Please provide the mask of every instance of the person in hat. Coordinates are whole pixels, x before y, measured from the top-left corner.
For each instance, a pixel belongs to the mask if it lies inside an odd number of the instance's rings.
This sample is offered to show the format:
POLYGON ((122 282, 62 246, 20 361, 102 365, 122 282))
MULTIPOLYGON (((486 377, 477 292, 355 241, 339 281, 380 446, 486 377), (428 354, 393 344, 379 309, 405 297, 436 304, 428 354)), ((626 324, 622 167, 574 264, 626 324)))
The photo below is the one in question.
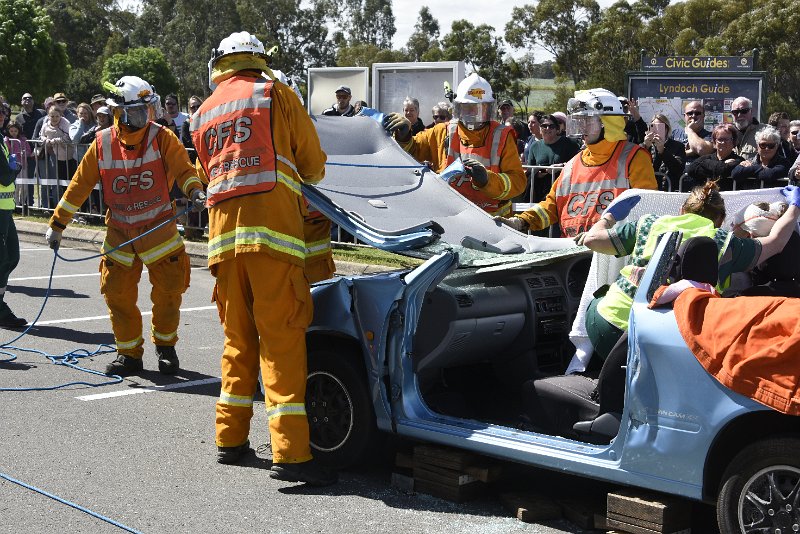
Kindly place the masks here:
POLYGON ((96 116, 99 108, 105 107, 106 103, 106 99, 104 95, 100 94, 96 94, 91 97, 90 104, 92 111, 96 116))
POLYGON ((53 100, 54 104, 61 114, 70 124, 77 120, 77 114, 73 110, 68 107, 69 101, 66 95, 62 92, 58 92, 53 95, 53 100))
POLYGON ((355 108, 350 104, 351 96, 352 96, 350 86, 342 85, 335 90, 336 99, 336 103, 322 112, 322 115, 331 116, 342 116, 351 117, 355 115, 355 108))

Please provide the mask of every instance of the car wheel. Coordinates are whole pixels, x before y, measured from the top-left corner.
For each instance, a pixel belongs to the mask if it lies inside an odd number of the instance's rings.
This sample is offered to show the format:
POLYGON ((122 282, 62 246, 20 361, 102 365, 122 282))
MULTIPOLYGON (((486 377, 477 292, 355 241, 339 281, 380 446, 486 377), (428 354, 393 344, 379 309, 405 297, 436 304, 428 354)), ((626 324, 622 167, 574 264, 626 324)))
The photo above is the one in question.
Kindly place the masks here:
POLYGON ((722 488, 717 501, 717 517, 721 533, 792 533, 800 531, 800 439, 782 438, 758 442, 747 447, 735 457, 724 474, 722 488))
POLYGON ((379 436, 363 365, 352 352, 310 348, 308 354, 309 369, 306 392, 306 410, 308 415, 312 453, 321 463, 339 468, 350 467, 372 456, 379 436))

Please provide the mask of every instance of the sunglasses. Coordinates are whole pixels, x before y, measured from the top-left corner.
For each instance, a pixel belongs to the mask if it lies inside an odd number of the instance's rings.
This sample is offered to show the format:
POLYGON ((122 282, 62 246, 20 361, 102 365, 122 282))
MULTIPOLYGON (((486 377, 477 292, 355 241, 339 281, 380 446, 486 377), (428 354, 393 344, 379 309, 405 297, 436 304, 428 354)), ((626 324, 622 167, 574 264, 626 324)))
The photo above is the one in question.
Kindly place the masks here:
POLYGON ((59 99, 54 101, 56 102, 54 103, 62 104, 66 104, 68 101, 65 99, 59 99))
POLYGON ((790 131, 791 135, 797 136, 800 135, 800 131, 790 131))
POLYGON ((775 149, 777 145, 775 144, 777 143, 759 143, 758 146, 762 149, 775 149))
POLYGON ((554 124, 540 124, 540 128, 545 129, 557 129, 558 127, 558 125, 554 124))
POLYGON ((736 116, 746 114, 750 112, 752 108, 740 108, 742 109, 732 110, 731 109, 731 113, 736 116))
POLYGON ((684 113, 687 116, 691 117, 703 115, 703 112, 699 111, 688 111, 684 113))

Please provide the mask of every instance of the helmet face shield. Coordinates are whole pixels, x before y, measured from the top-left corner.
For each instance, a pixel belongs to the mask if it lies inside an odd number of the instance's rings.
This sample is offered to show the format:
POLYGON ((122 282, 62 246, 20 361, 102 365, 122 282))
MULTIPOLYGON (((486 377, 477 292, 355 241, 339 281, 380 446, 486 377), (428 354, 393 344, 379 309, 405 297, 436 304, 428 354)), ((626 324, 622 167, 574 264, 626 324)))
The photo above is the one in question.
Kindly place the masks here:
POLYGON ((149 104, 136 104, 138 105, 122 106, 122 110, 121 123, 133 130, 137 130, 143 128, 151 119, 151 114, 154 118, 153 107, 149 104))
POLYGON ((567 128, 566 132, 569 137, 583 138, 589 145, 598 141, 602 132, 603 126, 600 116, 595 114, 589 115, 579 114, 581 115, 569 115, 567 122, 567 128))
POLYGON ((456 118, 470 130, 479 128, 484 124, 490 121, 493 113, 494 103, 463 103, 456 101, 454 104, 454 111, 453 116, 456 118))

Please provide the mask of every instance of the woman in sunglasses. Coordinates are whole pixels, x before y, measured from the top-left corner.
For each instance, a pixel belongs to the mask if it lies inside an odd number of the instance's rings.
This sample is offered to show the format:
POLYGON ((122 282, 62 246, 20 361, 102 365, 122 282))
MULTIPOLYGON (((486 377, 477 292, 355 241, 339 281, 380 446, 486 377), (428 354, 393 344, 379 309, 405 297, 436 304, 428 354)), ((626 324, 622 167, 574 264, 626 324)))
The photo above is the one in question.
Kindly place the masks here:
POLYGON ((743 161, 732 170, 731 176, 736 185, 736 189, 754 189, 762 187, 768 187, 779 185, 776 180, 787 177, 791 163, 778 153, 781 138, 778 130, 771 126, 766 126, 755 134, 755 138, 757 150, 756 155, 749 159, 743 161))
POLYGON ((712 131, 711 138, 715 152, 699 157, 688 165, 686 172, 688 179, 684 178, 682 185, 682 190, 690 190, 695 186, 704 184, 708 181, 717 181, 722 190, 732 190, 731 172, 744 160, 733 151, 738 139, 738 130, 730 123, 718 124, 712 131))

